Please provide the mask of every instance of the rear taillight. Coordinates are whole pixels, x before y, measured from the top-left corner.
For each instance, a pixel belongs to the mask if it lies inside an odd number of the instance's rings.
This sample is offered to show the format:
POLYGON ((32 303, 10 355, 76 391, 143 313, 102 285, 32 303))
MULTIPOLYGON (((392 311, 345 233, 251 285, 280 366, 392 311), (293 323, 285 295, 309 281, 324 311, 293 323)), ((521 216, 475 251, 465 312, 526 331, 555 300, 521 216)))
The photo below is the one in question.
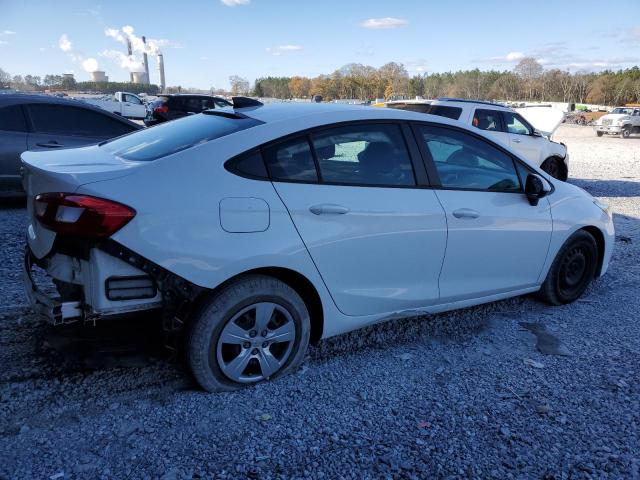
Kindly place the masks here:
POLYGON ((154 109, 154 112, 159 113, 167 113, 169 109, 168 108, 166 105, 160 105, 154 109))
POLYGON ((91 196, 66 193, 45 193, 36 196, 34 206, 35 216, 41 224, 59 234, 95 238, 103 238, 111 236, 129 222, 136 214, 135 210, 127 206, 113 201, 91 196))

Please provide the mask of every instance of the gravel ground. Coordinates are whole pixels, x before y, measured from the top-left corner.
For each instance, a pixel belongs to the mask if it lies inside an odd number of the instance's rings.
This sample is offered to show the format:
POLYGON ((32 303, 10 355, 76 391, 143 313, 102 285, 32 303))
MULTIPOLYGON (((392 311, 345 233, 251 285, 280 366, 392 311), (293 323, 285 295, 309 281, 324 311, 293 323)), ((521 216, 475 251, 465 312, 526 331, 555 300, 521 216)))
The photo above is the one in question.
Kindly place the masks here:
POLYGON ((23 308, 19 271, 25 211, 20 206, 0 210, 0 279, 0 478, 132 478, 489 478, 639 478, 640 462, 640 261, 640 139, 596 138, 590 128, 563 125, 556 137, 569 145, 572 181, 609 202, 616 212, 617 243, 609 274, 594 283, 584 298, 569 306, 551 308, 528 296, 418 320, 400 320, 322 342, 311 350, 303 368, 292 376, 234 393, 210 395, 198 391, 180 363, 163 359, 144 322, 112 324, 95 328, 50 328, 23 308))

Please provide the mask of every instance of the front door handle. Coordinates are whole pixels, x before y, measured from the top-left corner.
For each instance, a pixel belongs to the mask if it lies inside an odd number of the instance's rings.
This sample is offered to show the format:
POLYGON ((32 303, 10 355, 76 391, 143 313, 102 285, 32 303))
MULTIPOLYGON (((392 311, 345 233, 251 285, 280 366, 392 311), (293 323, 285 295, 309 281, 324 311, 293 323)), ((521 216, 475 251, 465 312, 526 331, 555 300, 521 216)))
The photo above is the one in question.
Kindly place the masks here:
POLYGON ((453 216, 457 218, 465 218, 474 219, 479 217, 480 213, 477 211, 472 209, 466 208, 462 208, 457 210, 453 211, 453 216))
POLYGON ((309 209, 312 213, 316 215, 331 214, 345 214, 349 212, 348 208, 340 205, 332 204, 320 204, 318 205, 312 205, 309 209))
POLYGON ((515 143, 521 143, 521 141, 522 140, 516 139, 511 140, 515 143))
POLYGON ((40 143, 36 143, 36 145, 41 147, 48 148, 60 148, 65 146, 61 144, 60 144, 56 141, 48 141, 50 142, 40 143))

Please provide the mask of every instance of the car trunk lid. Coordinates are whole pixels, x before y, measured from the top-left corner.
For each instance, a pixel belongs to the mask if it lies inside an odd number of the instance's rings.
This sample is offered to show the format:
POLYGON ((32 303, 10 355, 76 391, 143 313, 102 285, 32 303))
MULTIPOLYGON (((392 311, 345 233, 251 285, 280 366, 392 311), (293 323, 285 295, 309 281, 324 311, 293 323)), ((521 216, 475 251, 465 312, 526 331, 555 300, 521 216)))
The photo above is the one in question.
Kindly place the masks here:
POLYGON ((55 192, 72 193, 76 192, 80 186, 99 181, 108 180, 124 176, 132 172, 134 168, 145 164, 145 162, 128 161, 112 155, 97 146, 42 152, 26 152, 21 155, 22 163, 22 183, 27 196, 27 211, 28 215, 27 236, 27 241, 34 255, 38 258, 46 256, 51 250, 56 236, 55 232, 43 227, 34 217, 34 200, 38 194, 55 192))

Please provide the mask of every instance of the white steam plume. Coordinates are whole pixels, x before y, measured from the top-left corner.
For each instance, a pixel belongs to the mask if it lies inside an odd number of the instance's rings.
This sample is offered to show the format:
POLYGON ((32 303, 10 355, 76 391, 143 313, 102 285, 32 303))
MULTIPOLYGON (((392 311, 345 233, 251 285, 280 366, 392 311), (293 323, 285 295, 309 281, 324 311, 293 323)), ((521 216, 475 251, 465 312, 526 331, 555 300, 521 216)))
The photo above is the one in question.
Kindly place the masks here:
POLYGON ((99 66, 98 62, 95 58, 91 57, 86 58, 82 52, 75 50, 72 43, 66 34, 62 34, 59 39, 58 45, 61 50, 67 54, 74 63, 80 63, 85 71, 89 73, 99 70, 99 66))

